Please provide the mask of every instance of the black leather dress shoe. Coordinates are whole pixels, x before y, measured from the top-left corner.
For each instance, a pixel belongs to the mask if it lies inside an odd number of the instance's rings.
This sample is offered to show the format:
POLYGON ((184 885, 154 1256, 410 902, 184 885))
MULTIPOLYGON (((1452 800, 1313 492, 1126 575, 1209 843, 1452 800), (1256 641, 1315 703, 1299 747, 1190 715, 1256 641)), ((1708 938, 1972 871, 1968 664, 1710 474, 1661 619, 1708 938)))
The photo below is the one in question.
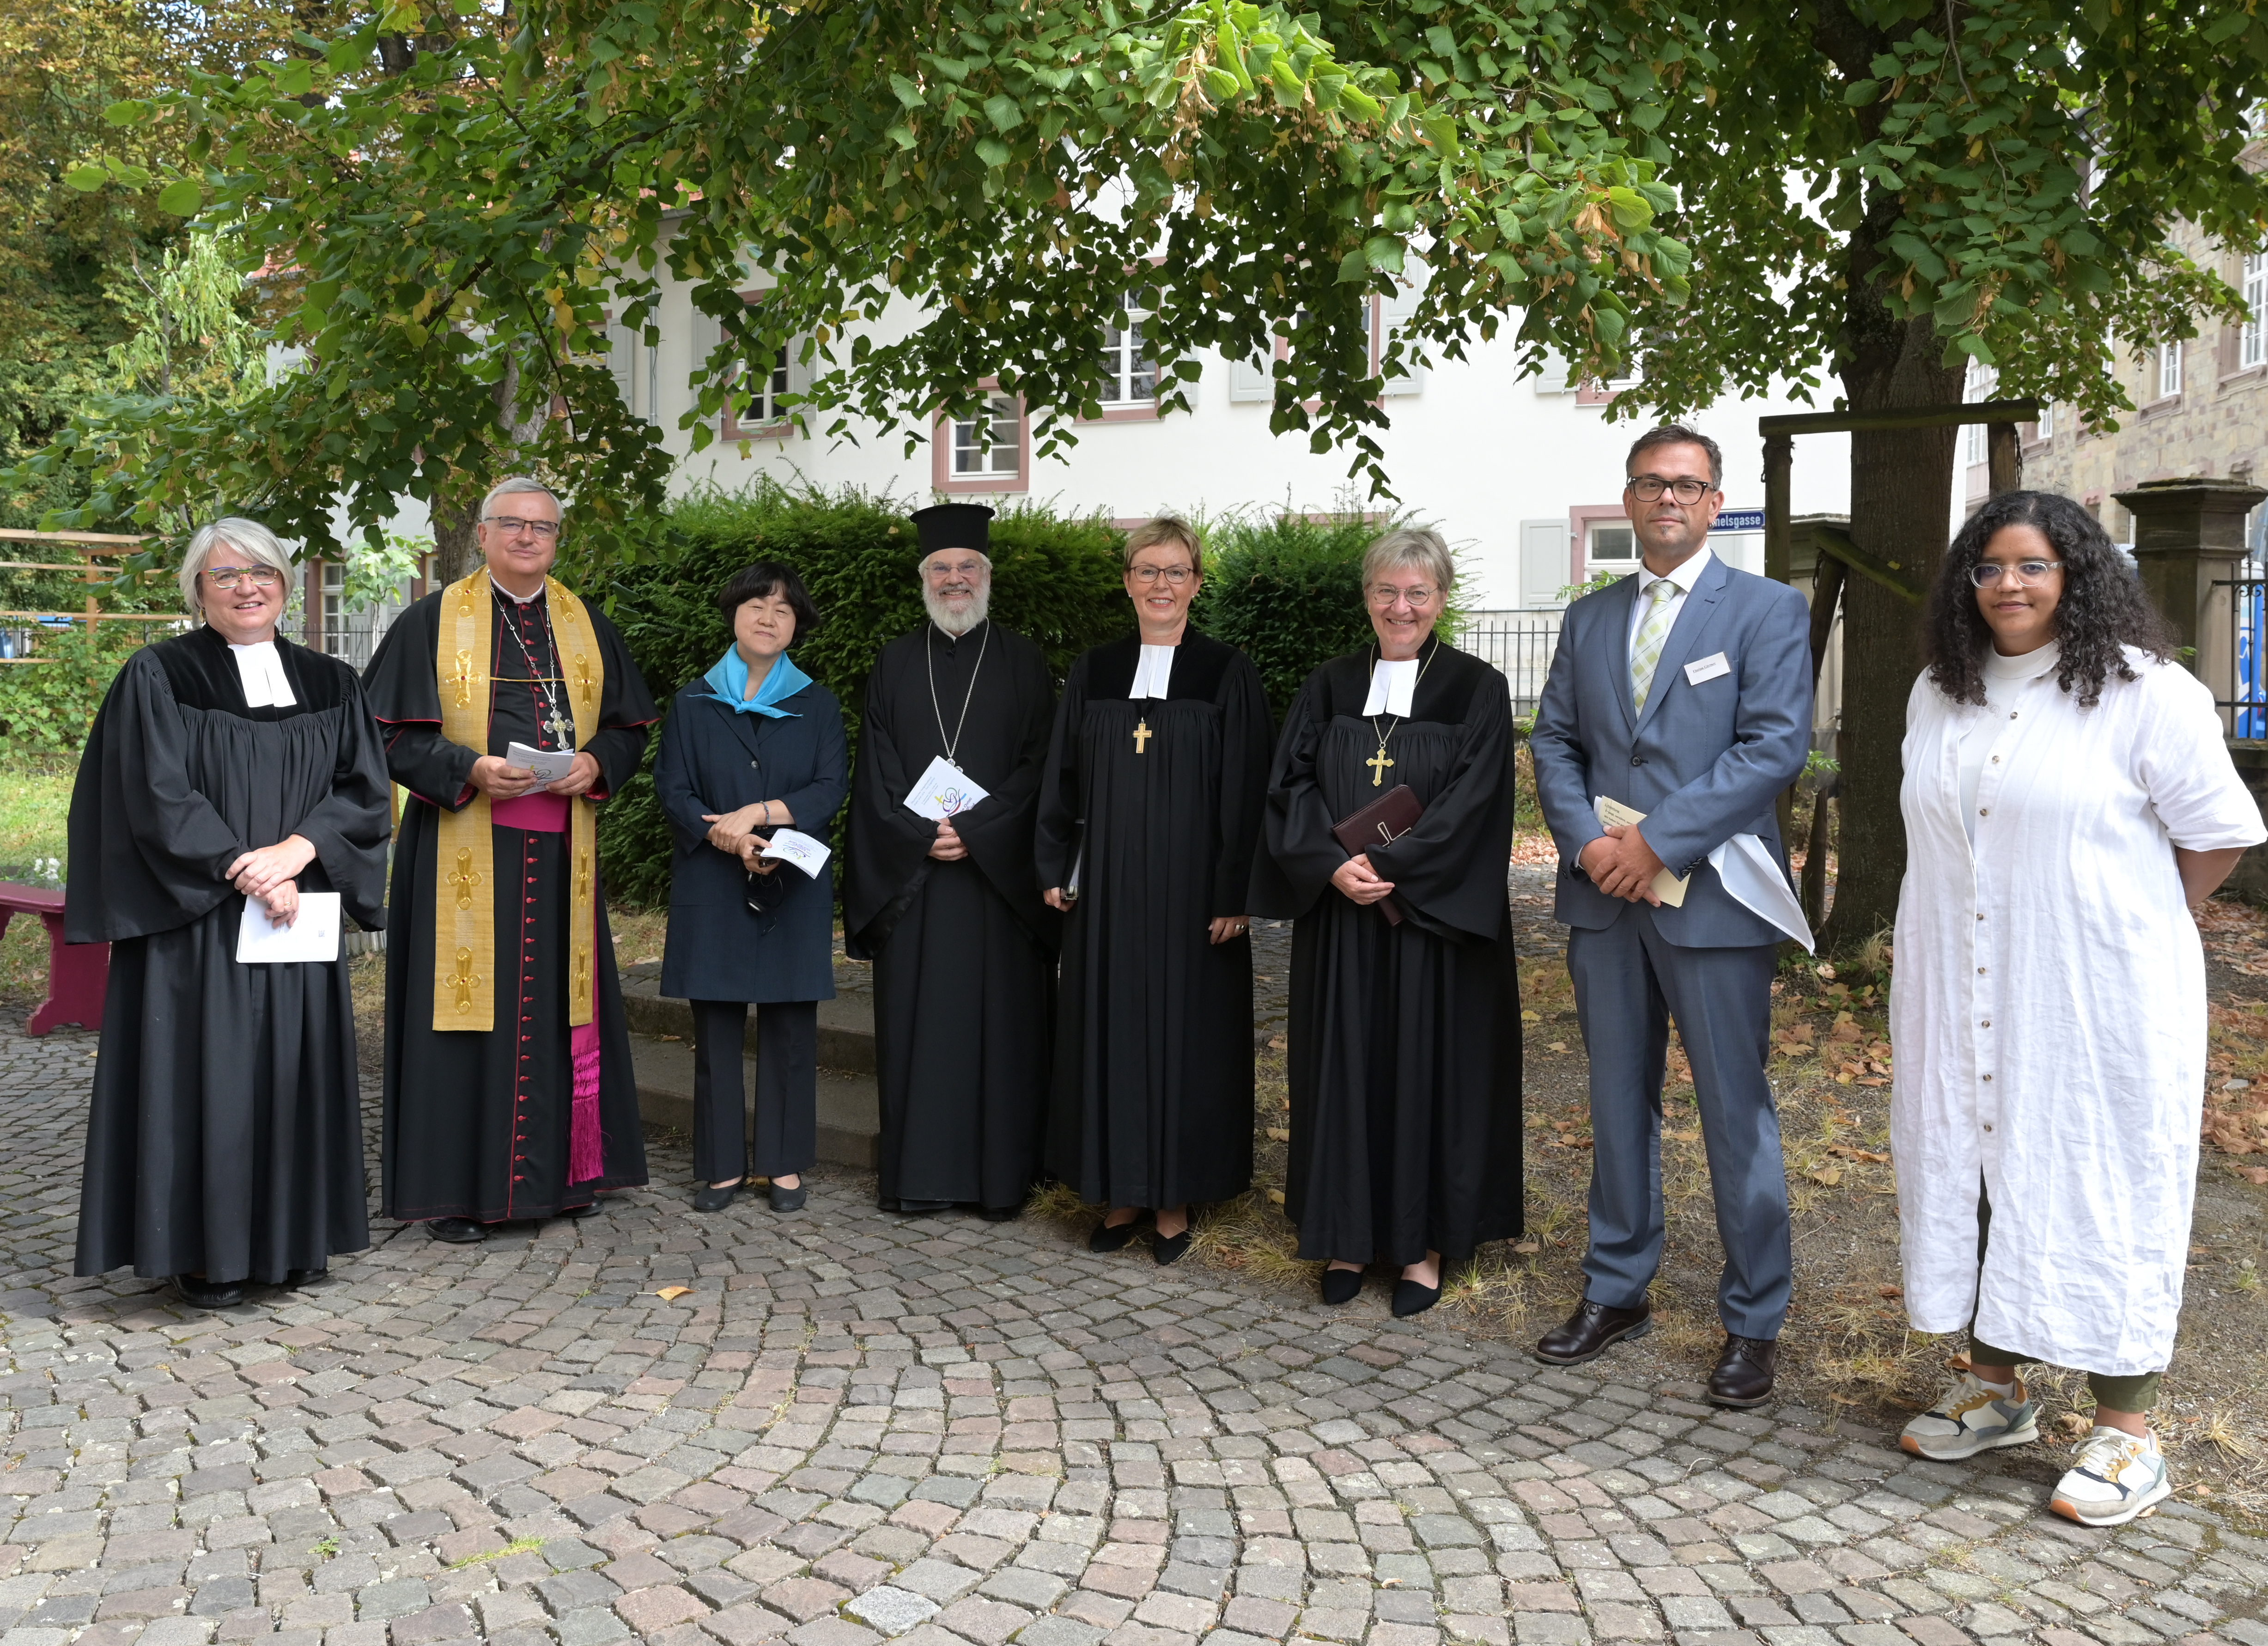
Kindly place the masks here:
POLYGON ((733 1203, 741 1185, 738 1180, 732 1184, 724 1185, 704 1185, 696 1192, 691 1203, 694 1212, 711 1213, 725 1209, 733 1203))
POLYGON ((807 1186, 800 1185, 793 1188, 784 1188, 775 1182, 769 1186, 770 1207, 776 1214, 800 1210, 805 1207, 807 1197, 807 1186))
POLYGON ((1750 1339, 1729 1334, 1706 1388, 1707 1398, 1715 1404, 1733 1407, 1752 1407, 1764 1404, 1772 1393, 1776 1368, 1776 1340, 1750 1339))
POLYGON ((980 1207, 979 1214, 983 1221, 990 1222, 1004 1222, 1014 1221, 1020 1217, 1023 1207, 1020 1205, 1005 1207, 980 1207))
POLYGON ((1192 1230, 1187 1227, 1182 1231, 1174 1236, 1153 1236, 1152 1250, 1154 1262, 1160 1266, 1169 1266, 1178 1261, 1189 1251, 1192 1238, 1192 1230))
POLYGON ((288 1268, 285 1284, 287 1289, 295 1289, 328 1278, 328 1266, 310 1268, 288 1268))
POLYGON ((1405 1318, 1426 1311, 1435 1305, 1440 1295, 1440 1287, 1427 1287, 1406 1278, 1396 1280, 1391 1303, 1391 1312, 1395 1318, 1405 1318))
POLYGON ((902 1199, 884 1206, 882 1209, 907 1215, 924 1215, 949 1211, 954 1205, 953 1201, 939 1199, 902 1199))
POLYGON ((600 1209, 600 1203, 595 1199, 591 1202, 579 1206, 561 1208, 560 1215, 572 1219, 585 1218, 596 1214, 600 1209))
POLYGON ((1118 1251, 1132 1243, 1139 1232, 1142 1220, 1138 1216, 1123 1224, 1101 1223, 1091 1234, 1087 1244, 1091 1252, 1108 1253, 1118 1251))
POLYGON ((1342 1306, 1351 1302, 1359 1295, 1364 1284, 1365 1273, 1364 1270, 1326 1267, 1321 1278, 1320 1288, 1322 1301, 1328 1306, 1342 1306))
POLYGON ((1562 1325, 1543 1335, 1534 1351, 1539 1360, 1555 1365, 1574 1365, 1591 1361, 1616 1342, 1644 1336, 1651 1330, 1651 1306, 1642 1302, 1637 1309, 1616 1309, 1586 1299, 1562 1325))
POLYGON ((217 1309, 236 1306, 244 1301, 245 1292, 243 1283, 236 1281, 214 1283, 202 1278, 184 1273, 173 1277, 175 1286, 183 1301, 195 1308, 217 1309))
POLYGON ((429 1220, 425 1225, 431 1237, 450 1244, 476 1244, 485 1239, 485 1226, 469 1218, 453 1216, 429 1220))

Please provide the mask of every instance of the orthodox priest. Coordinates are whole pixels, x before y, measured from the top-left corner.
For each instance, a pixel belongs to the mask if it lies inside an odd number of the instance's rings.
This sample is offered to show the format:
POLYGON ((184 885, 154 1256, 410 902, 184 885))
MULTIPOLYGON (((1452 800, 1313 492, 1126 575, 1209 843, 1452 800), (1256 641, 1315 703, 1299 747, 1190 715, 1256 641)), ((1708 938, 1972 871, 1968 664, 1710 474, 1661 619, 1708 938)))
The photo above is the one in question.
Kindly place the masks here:
POLYGON ((1039 1172, 1047 1100, 1059 917, 1043 903, 1031 868, 1034 825, 1055 709, 1055 686, 1039 646, 990 621, 989 507, 946 503, 916 513, 926 624, 883 648, 866 685, 843 889, 847 953, 873 961, 880 1109, 880 1199, 883 1209, 921 1214, 967 1203, 994 1222, 1013 1218, 1039 1172))
POLYGON ((1380 537, 1365 556, 1363 590, 1376 644, 1318 668, 1288 712, 1269 784, 1266 859, 1256 880, 1261 912, 1295 918, 1290 995, 1290 1131, 1285 1209, 1300 1231, 1299 1256, 1329 1262, 1320 1281, 1326 1304, 1352 1302, 1373 1261, 1397 1270, 1392 1313, 1415 1315, 1439 1301, 1443 1266, 1462 1264, 1481 1243, 1519 1234, 1522 1220, 1521 1027, 1506 881, 1513 825, 1513 729, 1504 675, 1434 633, 1454 579, 1454 562, 1437 533, 1406 528, 1380 537), (1336 826, 1406 786, 1416 807, 1365 851, 1344 845, 1336 826))
POLYGON ((407 791, 392 885, 384 1091, 383 1212, 450 1242, 475 1243, 497 1222, 589 1214, 599 1192, 646 1182, 635 1081, 595 849, 595 807, 634 773, 657 707, 610 622, 547 575, 558 550, 562 514, 557 498, 533 478, 502 482, 482 502, 477 532, 485 565, 407 609, 389 630, 364 678, 394 780, 407 791), (565 759, 565 775, 549 779, 507 757, 514 745, 565 759))
POLYGON ((1134 607, 1137 632, 1086 653, 1073 663, 1057 712, 1036 826, 1035 863, 1050 905, 1068 910, 1047 1159, 1049 1172, 1108 1212, 1088 1242, 1093 1251, 1121 1251, 1140 1235, 1140 1212, 1152 1211, 1151 1258, 1160 1266, 1176 1262, 1190 1246, 1189 1203, 1230 1199, 1250 1186, 1254 1086, 1249 883, 1260 833, 1271 724, 1258 672, 1245 653, 1191 627, 1187 616, 1203 579, 1199 543, 1186 522, 1163 516, 1135 528, 1125 540, 1124 585, 1134 607))

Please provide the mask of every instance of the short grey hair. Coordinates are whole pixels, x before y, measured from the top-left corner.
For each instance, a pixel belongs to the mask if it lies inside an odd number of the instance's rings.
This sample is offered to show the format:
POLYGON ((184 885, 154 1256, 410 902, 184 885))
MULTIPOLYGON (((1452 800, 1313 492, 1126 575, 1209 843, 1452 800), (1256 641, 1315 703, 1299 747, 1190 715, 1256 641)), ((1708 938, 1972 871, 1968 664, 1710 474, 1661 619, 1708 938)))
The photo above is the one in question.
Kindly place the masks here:
POLYGON ((499 482, 482 498, 477 518, 485 520, 494 502, 501 497, 521 494, 540 494, 550 499, 563 516, 564 504, 549 487, 531 476, 514 476, 499 482))
POLYGON ((198 576, 213 549, 223 545, 258 564, 274 567, 282 574, 288 604, 290 587, 296 568, 290 554, 265 526, 244 517, 225 517, 201 528, 194 534, 180 570, 180 588, 185 607, 191 614, 202 616, 198 576))
POLYGON ((1362 584, 1366 592, 1388 572, 1403 567, 1417 567, 1444 592, 1454 587, 1456 570, 1452 553, 1440 534, 1429 528, 1413 528, 1393 530, 1374 540, 1366 551, 1362 569, 1362 584))

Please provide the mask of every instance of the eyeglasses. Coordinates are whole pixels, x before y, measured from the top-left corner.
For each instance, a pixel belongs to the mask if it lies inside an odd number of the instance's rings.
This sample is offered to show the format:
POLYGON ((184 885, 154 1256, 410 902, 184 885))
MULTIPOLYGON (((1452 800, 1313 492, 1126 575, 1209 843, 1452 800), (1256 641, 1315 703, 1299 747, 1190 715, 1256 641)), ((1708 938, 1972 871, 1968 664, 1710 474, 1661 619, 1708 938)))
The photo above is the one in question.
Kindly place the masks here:
POLYGON ((1162 567, 1145 565, 1130 567, 1129 573, 1136 581, 1146 585, 1153 585, 1162 578, 1168 585, 1178 587, 1188 582, 1194 574, 1192 569, 1186 565, 1162 567))
POLYGON ((1992 587, 2001 580, 2004 573, 2012 573, 2019 585, 2031 585, 2043 582, 2051 573, 2063 570, 2063 562, 2028 559, 2011 565, 1990 561, 1980 562, 1970 569, 1970 579, 1977 588, 1992 587))
POLYGON ((1421 587, 1403 588, 1376 587, 1366 591, 1370 603, 1383 609, 1391 607, 1400 601, 1405 601, 1414 608, 1428 604, 1440 591, 1432 588, 1421 587))
POLYGON ((1715 488, 1709 483, 1690 476, 1670 480, 1650 475, 1629 477, 1626 488, 1640 501, 1652 502, 1659 499, 1665 491, 1671 493, 1678 503, 1690 506, 1715 488))
POLYGON ((541 541, 548 541, 556 536, 560 529, 559 522, 529 520, 511 516, 484 517, 482 523, 508 535, 527 534, 541 541))
POLYGON ((201 574, 216 587, 225 591, 232 591, 247 582, 254 588, 265 589, 275 587, 282 581, 283 574, 276 568, 265 565, 248 567, 225 566, 206 568, 201 574))

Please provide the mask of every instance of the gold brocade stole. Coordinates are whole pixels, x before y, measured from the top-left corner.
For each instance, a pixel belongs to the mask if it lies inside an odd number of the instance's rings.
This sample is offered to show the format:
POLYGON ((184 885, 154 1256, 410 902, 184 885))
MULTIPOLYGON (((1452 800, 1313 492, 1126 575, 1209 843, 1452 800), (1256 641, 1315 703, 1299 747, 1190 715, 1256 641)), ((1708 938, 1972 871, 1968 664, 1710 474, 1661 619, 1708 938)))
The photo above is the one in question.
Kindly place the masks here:
MULTIPOLYGON (((461 810, 439 812, 435 897, 434 1030, 489 1031, 495 1026, 495 870, 490 800, 478 793, 461 810)), ((445 738, 486 754, 491 711, 493 609, 489 571, 484 567, 444 590, 436 666, 445 738)), ((595 816, 591 803, 570 801, 571 875, 569 1024, 579 1027, 593 1022, 595 941, 595 816)), ((597 728, 605 665, 583 602, 555 579, 546 579, 547 600, 578 750, 597 728)))

